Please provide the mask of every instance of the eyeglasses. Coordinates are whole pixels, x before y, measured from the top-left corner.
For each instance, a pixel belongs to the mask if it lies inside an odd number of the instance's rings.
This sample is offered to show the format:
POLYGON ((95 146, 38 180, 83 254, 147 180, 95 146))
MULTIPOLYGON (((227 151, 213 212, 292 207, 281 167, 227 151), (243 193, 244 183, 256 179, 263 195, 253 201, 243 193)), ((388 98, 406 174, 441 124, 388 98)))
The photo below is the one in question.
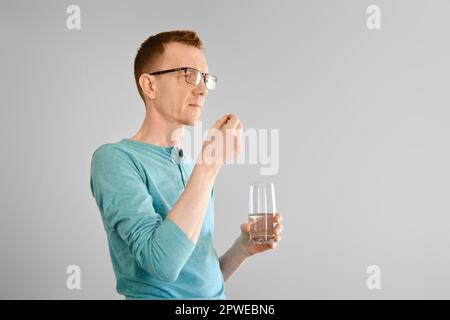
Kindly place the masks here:
POLYGON ((198 85, 203 78, 205 85, 208 90, 214 90, 216 86, 217 82, 217 77, 208 73, 203 73, 196 69, 188 67, 182 67, 150 73, 149 75, 158 75, 167 73, 183 71, 184 72, 185 80, 188 84, 198 85))

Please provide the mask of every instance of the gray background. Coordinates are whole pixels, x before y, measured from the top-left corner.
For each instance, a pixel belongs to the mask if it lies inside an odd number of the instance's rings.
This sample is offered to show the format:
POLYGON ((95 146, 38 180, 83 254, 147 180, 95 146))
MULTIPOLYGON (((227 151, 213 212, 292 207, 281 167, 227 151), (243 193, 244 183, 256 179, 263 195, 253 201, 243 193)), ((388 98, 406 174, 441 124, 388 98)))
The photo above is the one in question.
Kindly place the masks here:
POLYGON ((101 144, 133 136, 144 118, 144 107, 135 88, 132 64, 138 45, 151 34, 177 28, 196 29, 204 42, 210 70, 220 76, 218 90, 208 96, 203 116, 204 129, 225 113, 232 112, 240 116, 247 128, 280 128, 280 169, 277 175, 260 178, 258 165, 230 166, 223 169, 216 183, 216 248, 221 255, 239 234, 239 224, 246 220, 248 185, 256 180, 274 180, 285 227, 282 242, 276 250, 252 257, 226 285, 226 294, 232 299, 389 298, 450 298, 449 216, 450 164, 449 136, 450 100, 448 95, 450 8, 449 1, 42 1, 0 1, 1 68, 1 138, 0 298, 89 299, 118 298, 105 235, 98 210, 89 190, 89 172, 92 153, 101 144), (366 26, 366 9, 371 3, 381 6, 382 30, 370 32, 366 26), (378 264, 382 271, 382 290, 369 291, 366 286, 366 266, 378 264), (70 291, 66 287, 66 266, 78 264, 82 271, 82 289, 70 291), (66 9, 71 3, 81 6, 81 31, 66 29, 66 9))

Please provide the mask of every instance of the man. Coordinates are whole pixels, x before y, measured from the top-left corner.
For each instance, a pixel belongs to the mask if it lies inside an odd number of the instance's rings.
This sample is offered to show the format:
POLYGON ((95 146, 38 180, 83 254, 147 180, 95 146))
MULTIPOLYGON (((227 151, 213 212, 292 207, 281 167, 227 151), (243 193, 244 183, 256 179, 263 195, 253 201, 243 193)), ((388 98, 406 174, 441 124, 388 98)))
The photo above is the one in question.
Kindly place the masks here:
POLYGON ((270 244, 249 244, 250 224, 241 224, 241 234, 227 252, 219 258, 213 246, 214 214, 214 181, 224 163, 239 152, 242 127, 240 119, 234 115, 228 114, 217 121, 212 129, 222 134, 224 145, 214 144, 215 139, 207 139, 196 163, 184 156, 180 147, 184 125, 192 126, 199 119, 208 91, 215 88, 217 78, 209 73, 206 59, 202 52, 202 42, 194 31, 178 30, 158 34, 150 37, 142 44, 135 59, 134 71, 137 86, 146 108, 146 115, 142 126, 132 138, 123 139, 119 142, 104 144, 94 152, 91 167, 91 190, 101 213, 108 239, 111 258, 117 281, 117 291, 128 299, 189 299, 194 298, 225 299, 224 284, 248 257, 275 247, 280 238, 282 229, 280 213, 276 215, 275 242, 270 244), (229 139, 233 140, 232 149, 223 147, 229 139))

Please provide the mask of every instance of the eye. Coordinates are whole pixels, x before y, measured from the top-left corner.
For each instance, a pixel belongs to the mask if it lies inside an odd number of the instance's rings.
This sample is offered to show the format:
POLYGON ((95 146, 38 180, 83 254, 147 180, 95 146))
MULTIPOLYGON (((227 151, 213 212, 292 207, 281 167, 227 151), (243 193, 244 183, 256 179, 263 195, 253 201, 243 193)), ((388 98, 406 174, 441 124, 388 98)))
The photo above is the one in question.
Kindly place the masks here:
POLYGON ((195 70, 189 69, 188 69, 186 73, 186 78, 189 83, 194 84, 198 84, 201 79, 201 74, 195 70))

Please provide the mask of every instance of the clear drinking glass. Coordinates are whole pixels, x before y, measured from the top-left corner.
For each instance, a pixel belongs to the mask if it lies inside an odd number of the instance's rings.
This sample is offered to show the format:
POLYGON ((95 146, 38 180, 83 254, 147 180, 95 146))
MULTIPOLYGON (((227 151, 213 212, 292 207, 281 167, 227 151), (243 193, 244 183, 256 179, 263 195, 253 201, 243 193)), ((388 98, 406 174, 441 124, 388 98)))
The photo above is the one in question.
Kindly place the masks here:
POLYGON ((270 182, 258 182, 252 184, 250 187, 249 202, 249 210, 250 238, 250 243, 259 244, 274 242, 275 238, 274 233, 274 219, 276 212, 276 204, 274 184, 270 182))

